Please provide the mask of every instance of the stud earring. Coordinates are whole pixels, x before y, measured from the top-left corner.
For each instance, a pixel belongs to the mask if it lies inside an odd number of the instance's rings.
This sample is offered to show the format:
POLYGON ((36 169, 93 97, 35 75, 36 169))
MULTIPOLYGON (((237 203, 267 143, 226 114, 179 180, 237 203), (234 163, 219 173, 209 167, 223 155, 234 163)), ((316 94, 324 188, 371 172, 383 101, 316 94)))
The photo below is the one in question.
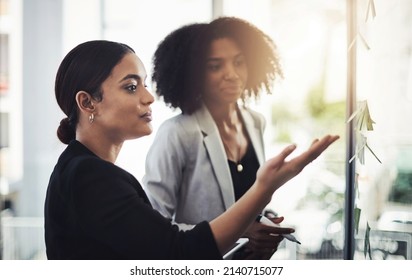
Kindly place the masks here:
POLYGON ((90 116, 89 114, 89 122, 91 125, 94 121, 94 115, 92 112, 90 116))

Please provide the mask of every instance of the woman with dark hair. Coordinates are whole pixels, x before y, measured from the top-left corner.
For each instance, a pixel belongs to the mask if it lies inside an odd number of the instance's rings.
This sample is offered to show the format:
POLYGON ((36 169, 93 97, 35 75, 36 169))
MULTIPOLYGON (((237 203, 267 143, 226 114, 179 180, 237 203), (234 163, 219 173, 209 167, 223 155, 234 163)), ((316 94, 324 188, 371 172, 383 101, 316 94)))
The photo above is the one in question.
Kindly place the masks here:
MULTIPOLYGON (((143 182, 152 205, 182 229, 190 229, 197 223, 204 220, 210 221, 225 211, 243 196, 256 179, 256 172, 265 160, 263 136, 265 121, 263 115, 246 107, 249 98, 258 98, 263 90, 270 93, 272 84, 276 78, 283 77, 275 44, 268 35, 247 21, 232 17, 221 17, 207 24, 195 24, 183 26, 169 34, 159 45, 153 57, 154 69, 152 77, 155 84, 157 93, 170 107, 181 110, 181 114, 166 121, 162 124, 147 155, 146 164, 146 171, 143 182)), ((236 258, 269 259, 282 239, 278 229, 255 222, 244 235, 250 239, 244 250, 238 253, 236 258)), ((274 223, 281 223, 284 217, 270 217, 274 223)), ((293 228, 283 228, 283 232, 293 233, 293 228)))
POLYGON ((279 187, 296 175, 308 164, 323 152, 337 137, 329 135, 316 142, 304 153, 289 161, 285 159, 296 148, 292 144, 280 154, 262 166, 252 187, 230 210, 212 221, 199 222, 191 231, 181 231, 153 208, 139 182, 129 173, 114 164, 125 140, 134 139, 150 134, 152 116, 150 107, 155 98, 145 88, 146 71, 141 61, 130 47, 120 43, 97 40, 80 44, 68 53, 60 65, 56 78, 55 91, 57 102, 67 117, 62 120, 58 129, 58 137, 67 147, 60 156, 50 178, 45 201, 45 231, 46 251, 48 259, 220 259, 241 235, 279 187))

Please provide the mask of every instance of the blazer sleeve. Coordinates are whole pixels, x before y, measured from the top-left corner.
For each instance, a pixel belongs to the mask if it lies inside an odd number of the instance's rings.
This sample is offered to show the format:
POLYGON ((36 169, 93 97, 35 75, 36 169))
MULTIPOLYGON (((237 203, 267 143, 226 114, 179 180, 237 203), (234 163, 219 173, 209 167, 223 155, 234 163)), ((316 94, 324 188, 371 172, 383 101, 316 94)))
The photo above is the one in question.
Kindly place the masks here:
MULTIPOLYGON (((185 130, 181 123, 175 117, 166 121, 161 125, 147 154, 145 165, 145 174, 142 180, 143 186, 152 205, 156 209, 165 217, 173 221, 179 199, 180 186, 183 184, 183 170, 185 169, 186 159, 187 147, 190 146, 188 137, 185 137, 185 130)), ((176 223, 180 229, 185 230, 191 229, 194 225, 180 223, 176 223)))
POLYGON ((72 196, 74 208, 79 225, 84 233, 115 252, 123 259, 216 259, 221 257, 208 223, 200 223, 193 230, 185 232, 180 231, 166 219, 151 207, 143 190, 138 182, 132 175, 110 163, 93 158, 80 162, 73 173, 71 185, 74 186, 72 196))

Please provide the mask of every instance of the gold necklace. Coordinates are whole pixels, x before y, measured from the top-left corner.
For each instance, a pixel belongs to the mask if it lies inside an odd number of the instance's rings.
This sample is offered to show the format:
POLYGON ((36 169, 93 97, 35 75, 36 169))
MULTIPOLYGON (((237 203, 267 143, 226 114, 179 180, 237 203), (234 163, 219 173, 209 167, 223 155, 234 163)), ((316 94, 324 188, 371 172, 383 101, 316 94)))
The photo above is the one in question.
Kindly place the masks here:
MULTIPOLYGON (((234 159, 236 165, 236 169, 238 172, 242 172, 244 168, 240 161, 241 161, 240 154, 241 156, 242 138, 239 132, 236 130, 237 143, 238 145, 237 157, 234 156, 229 148, 223 137, 221 137, 223 144, 228 155, 229 156, 234 159)), ((242 131, 241 129, 240 131, 242 131)))

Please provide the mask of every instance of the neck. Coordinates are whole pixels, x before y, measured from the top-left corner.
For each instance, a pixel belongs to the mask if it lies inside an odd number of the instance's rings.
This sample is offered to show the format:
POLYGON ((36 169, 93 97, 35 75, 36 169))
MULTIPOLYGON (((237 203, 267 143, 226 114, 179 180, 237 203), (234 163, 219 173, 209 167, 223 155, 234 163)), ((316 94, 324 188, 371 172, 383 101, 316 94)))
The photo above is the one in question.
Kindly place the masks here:
POLYGON ((86 138, 78 137, 76 137, 76 140, 80 142, 100 158, 109 162, 114 163, 116 163, 115 162, 120 151, 122 146, 122 143, 118 144, 117 145, 108 143, 104 143, 104 141, 99 141, 97 144, 96 141, 90 141, 86 138))
POLYGON ((214 104, 213 106, 207 106, 210 113, 215 122, 218 127, 232 127, 237 125, 240 121, 240 117, 238 113, 238 105, 235 103, 231 104, 218 105, 214 104))
POLYGON ((231 161, 236 163, 236 167, 238 172, 243 172, 243 166, 241 163, 241 159, 246 152, 248 144, 246 135, 243 129, 243 125, 238 107, 236 103, 228 105, 212 106, 208 107, 211 114, 218 129, 221 140, 225 149, 227 158, 231 161))
POLYGON ((84 131, 77 129, 76 134, 76 140, 80 142, 100 158, 107 161, 114 163, 115 162, 124 142, 116 143, 106 136, 101 135, 97 135, 91 132, 90 130, 84 131))

